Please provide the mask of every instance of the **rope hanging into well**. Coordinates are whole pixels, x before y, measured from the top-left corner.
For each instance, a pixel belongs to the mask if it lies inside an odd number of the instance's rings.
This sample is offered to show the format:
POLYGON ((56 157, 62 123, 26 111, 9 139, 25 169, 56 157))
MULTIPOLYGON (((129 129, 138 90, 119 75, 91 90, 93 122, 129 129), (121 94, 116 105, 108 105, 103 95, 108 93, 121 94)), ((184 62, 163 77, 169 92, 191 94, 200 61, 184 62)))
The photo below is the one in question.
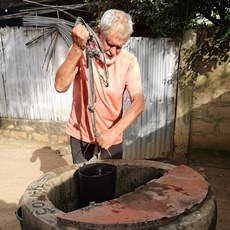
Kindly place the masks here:
POLYGON ((108 70, 104 53, 99 39, 97 35, 88 25, 81 17, 78 17, 76 21, 75 25, 80 23, 84 25, 87 29, 89 31, 90 37, 86 45, 86 49, 87 67, 89 71, 89 82, 90 98, 90 102, 88 106, 91 115, 91 119, 93 130, 94 136, 96 139, 99 135, 97 132, 96 125, 95 106, 94 108, 95 96, 94 80, 93 67, 93 62, 94 62, 97 69, 97 64, 95 63, 95 59, 99 59, 102 55, 103 60, 103 64, 104 76, 100 75, 101 78, 106 87, 110 86, 109 85, 109 77, 108 70), (95 43, 96 49, 92 48, 90 44, 91 41, 95 43))

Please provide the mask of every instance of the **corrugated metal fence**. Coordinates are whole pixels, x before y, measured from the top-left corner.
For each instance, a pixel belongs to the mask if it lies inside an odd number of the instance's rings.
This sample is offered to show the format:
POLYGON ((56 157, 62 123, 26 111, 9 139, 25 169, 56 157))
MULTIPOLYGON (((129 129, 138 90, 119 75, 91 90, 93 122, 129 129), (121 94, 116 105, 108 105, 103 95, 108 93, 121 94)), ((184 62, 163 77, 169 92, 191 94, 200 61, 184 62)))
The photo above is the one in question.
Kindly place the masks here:
MULTIPOLYGON (((141 117, 129 128, 125 134, 125 155, 128 159, 153 158, 165 158, 170 152, 173 139, 174 114, 175 110, 176 87, 177 77, 176 79, 177 67, 177 49, 176 44, 169 39, 134 38, 131 38, 127 48, 137 56, 140 66, 142 74, 142 80, 145 97, 145 110, 141 117)), ((125 106, 130 102, 126 101, 125 106)))
MULTIPOLYGON (((64 121, 68 120, 71 103, 72 94, 71 89, 67 92, 62 94, 57 93, 53 87, 55 72, 57 68, 63 60, 68 48, 60 36, 54 43, 55 37, 48 36, 38 43, 29 48, 24 45, 42 31, 38 28, 8 28, 0 28, 0 61, 1 65, 0 72, 0 116, 5 117, 23 119, 30 119, 64 121), (49 48, 55 44, 55 48, 52 57, 49 57, 49 48)), ((124 155, 126 159, 163 158, 170 152, 172 142, 174 113, 175 109, 176 81, 177 63, 178 55, 176 43, 172 42, 168 39, 135 38, 130 39, 129 43, 124 47, 136 55, 140 64, 142 75, 143 88, 145 93, 146 108, 144 112, 132 126, 125 132, 124 145, 124 155)), ((125 110, 129 104, 127 95, 124 105, 125 110)))

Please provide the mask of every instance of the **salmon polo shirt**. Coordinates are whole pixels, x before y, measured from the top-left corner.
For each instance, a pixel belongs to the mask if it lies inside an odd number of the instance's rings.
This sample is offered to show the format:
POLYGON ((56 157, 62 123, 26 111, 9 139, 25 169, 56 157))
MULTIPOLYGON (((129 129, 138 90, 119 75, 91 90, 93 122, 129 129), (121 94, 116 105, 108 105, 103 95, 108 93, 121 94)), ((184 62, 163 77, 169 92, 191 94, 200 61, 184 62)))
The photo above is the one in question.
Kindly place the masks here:
MULTIPOLYGON (((122 49, 114 62, 107 64, 109 76, 109 85, 107 88, 100 75, 104 76, 103 63, 99 58, 95 63, 98 67, 93 66, 94 85, 95 95, 95 100, 94 105, 95 109, 96 127, 97 133, 100 134, 103 130, 107 130, 116 124, 122 116, 123 110, 123 98, 125 90, 127 90, 129 94, 135 92, 142 91, 140 71, 139 65, 135 56, 126 50, 122 49)), ((85 51, 77 64, 76 73, 73 83, 73 99, 71 112, 66 131, 70 136, 88 143, 95 141, 91 119, 91 115, 88 106, 90 103, 90 98, 89 77, 86 60, 85 51)), ((122 142, 123 134, 122 133, 114 144, 118 144, 122 142)))

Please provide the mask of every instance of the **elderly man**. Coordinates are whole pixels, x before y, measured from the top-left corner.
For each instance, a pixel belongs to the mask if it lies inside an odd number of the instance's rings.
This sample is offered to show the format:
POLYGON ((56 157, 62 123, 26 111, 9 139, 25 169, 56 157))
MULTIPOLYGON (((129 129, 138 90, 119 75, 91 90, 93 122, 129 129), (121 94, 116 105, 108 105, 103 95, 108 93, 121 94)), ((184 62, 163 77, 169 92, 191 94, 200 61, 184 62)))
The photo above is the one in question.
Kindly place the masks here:
POLYGON ((95 153, 94 149, 97 145, 101 159, 106 159, 111 157, 115 159, 122 159, 122 143, 123 133, 137 118, 144 111, 144 99, 141 82, 140 70, 135 56, 127 51, 123 49, 124 44, 128 41, 133 31, 133 24, 130 15, 120 10, 110 9, 104 13, 96 30, 97 35, 103 50, 104 59, 101 58, 95 59, 92 69, 94 78, 93 82, 94 86, 93 88, 95 96, 94 101, 95 124, 98 135, 94 136, 92 118, 88 106, 90 102, 89 72, 87 67, 87 58, 86 45, 90 43, 90 46, 95 47, 94 41, 89 42, 90 35, 89 31, 84 24, 77 24, 72 31, 72 39, 73 43, 63 63, 57 70, 55 80, 55 89, 59 92, 66 92, 73 81, 73 96, 72 109, 66 131, 70 136, 70 140, 72 152, 73 162, 78 163, 83 162, 90 159, 95 153), (123 97, 126 89, 129 95, 131 103, 127 110, 123 115, 123 97), (109 76, 109 86, 107 87, 103 82, 102 77, 105 63, 107 67, 109 76))

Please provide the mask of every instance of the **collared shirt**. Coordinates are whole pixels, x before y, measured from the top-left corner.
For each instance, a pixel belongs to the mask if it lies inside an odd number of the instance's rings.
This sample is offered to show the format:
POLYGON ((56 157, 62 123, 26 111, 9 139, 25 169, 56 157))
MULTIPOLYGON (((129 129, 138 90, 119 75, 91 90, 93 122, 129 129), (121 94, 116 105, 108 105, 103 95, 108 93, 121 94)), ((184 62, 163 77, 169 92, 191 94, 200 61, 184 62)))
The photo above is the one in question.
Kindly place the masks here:
MULTIPOLYGON (((95 105, 96 128, 98 135, 101 132, 110 128, 116 124, 122 116, 123 110, 123 98, 125 90, 127 90, 129 94, 138 91, 142 91, 140 71, 139 65, 135 56, 126 50, 122 49, 116 60, 109 64, 107 63, 109 75, 109 86, 106 87, 95 66, 93 67, 95 98, 94 107, 95 105)), ((73 82, 73 99, 71 112, 66 131, 69 135, 86 142, 95 142, 90 112, 88 108, 90 101, 90 96, 88 76, 88 70, 86 64, 86 57, 84 52, 78 63, 76 70, 76 75, 73 82)), ((101 60, 97 60, 96 62, 100 74, 104 76, 103 63, 101 60)), ((118 144, 122 142, 123 134, 122 133, 114 144, 118 144)))

